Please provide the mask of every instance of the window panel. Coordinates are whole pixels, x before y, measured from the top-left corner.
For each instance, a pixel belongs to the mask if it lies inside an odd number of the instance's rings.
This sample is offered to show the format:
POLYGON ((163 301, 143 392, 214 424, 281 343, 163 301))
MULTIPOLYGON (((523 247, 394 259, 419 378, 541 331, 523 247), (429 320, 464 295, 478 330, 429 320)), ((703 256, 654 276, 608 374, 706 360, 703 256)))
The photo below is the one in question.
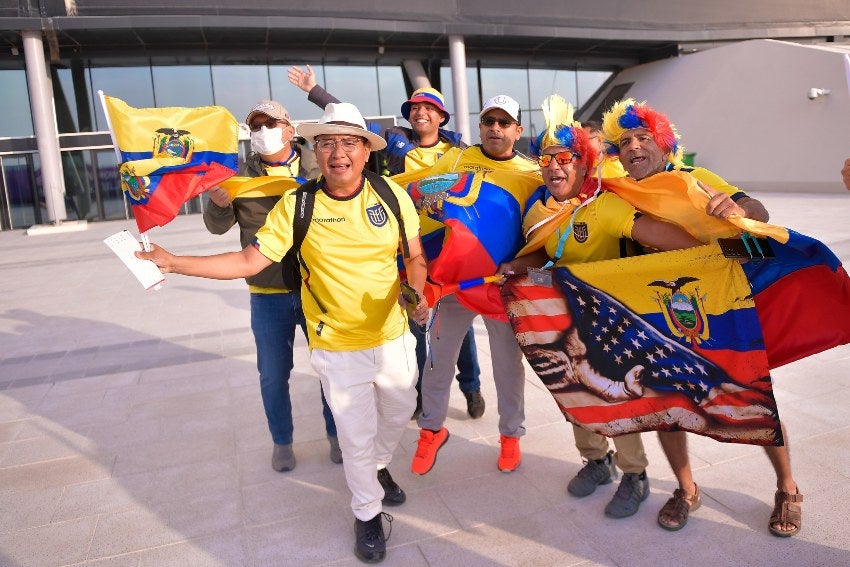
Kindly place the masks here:
POLYGON ((111 67, 91 68, 90 72, 94 99, 97 101, 96 107, 96 121, 97 129, 103 131, 108 129, 104 113, 97 94, 97 90, 102 90, 105 94, 122 100, 132 107, 141 108, 154 107, 153 88, 151 82, 150 69, 147 65, 140 67, 111 67))
POLYGON ((0 70, 0 106, 3 110, 3 118, 0 122, 0 137, 17 137, 34 135, 34 129, 31 117, 32 116, 26 79, 26 74, 24 70, 0 70))
POLYGON ((263 65, 212 65, 213 90, 214 104, 226 107, 241 122, 247 117, 248 111, 259 100, 271 98, 267 66, 263 65))
POLYGON ((576 90, 576 72, 571 70, 549 69, 529 69, 529 85, 531 93, 531 104, 532 108, 539 109, 544 99, 552 94, 557 94, 563 97, 577 108, 576 101, 577 97, 576 90))
POLYGON ((189 66, 153 66, 151 70, 153 79, 155 104, 156 107, 190 107, 207 106, 213 104, 213 90, 210 69, 209 65, 193 65, 189 66))
POLYGON ((379 113, 382 115, 390 115, 399 117, 398 121, 403 123, 404 119, 401 116, 401 104, 408 99, 409 95, 406 91, 404 81, 402 70, 400 66, 380 66, 378 70, 380 101, 380 106, 379 113))
POLYGON ((594 95, 603 84, 608 80, 612 73, 607 71, 584 71, 578 74, 578 83, 577 108, 581 106, 594 95))
MULTIPOLYGON (((294 65, 287 64, 285 65, 270 65, 269 70, 272 98, 285 106, 293 120, 316 120, 322 114, 322 110, 307 99, 308 94, 288 81, 288 68, 294 65)), ((317 84, 324 85, 324 71, 321 63, 310 63, 311 67, 316 74, 317 84)), ((295 65, 306 70, 306 64, 299 63, 295 65)))
POLYGON ((493 68, 481 68, 481 75, 482 100, 485 101, 494 96, 501 94, 505 94, 516 100, 524 113, 531 108, 529 97, 528 84, 529 80, 527 69, 493 68))
POLYGON ((341 66, 325 65, 324 69, 326 80, 324 87, 339 100, 354 104, 364 116, 376 116, 380 114, 378 89, 376 69, 374 66, 341 66))

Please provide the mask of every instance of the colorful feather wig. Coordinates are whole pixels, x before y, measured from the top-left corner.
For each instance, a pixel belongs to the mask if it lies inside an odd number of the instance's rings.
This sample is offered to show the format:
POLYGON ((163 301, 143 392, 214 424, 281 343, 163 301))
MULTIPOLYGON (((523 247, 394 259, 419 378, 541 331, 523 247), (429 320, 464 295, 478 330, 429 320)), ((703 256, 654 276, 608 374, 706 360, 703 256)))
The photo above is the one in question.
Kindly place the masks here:
POLYGON ((682 165, 683 147, 678 143, 679 135, 675 127, 665 115, 652 109, 645 101, 639 103, 630 98, 625 100, 616 102, 603 116, 603 135, 607 144, 607 153, 614 155, 619 155, 619 140, 626 131, 637 128, 645 128, 650 132, 659 148, 665 153, 669 154, 668 161, 678 166, 682 165))
POLYGON ((574 108, 564 98, 558 95, 551 95, 543 101, 541 106, 546 124, 546 129, 530 142, 530 153, 537 158, 544 149, 553 146, 562 146, 568 148, 579 155, 582 162, 586 164, 594 164, 598 157, 598 151, 593 145, 587 132, 583 130, 580 123, 574 120, 574 108))

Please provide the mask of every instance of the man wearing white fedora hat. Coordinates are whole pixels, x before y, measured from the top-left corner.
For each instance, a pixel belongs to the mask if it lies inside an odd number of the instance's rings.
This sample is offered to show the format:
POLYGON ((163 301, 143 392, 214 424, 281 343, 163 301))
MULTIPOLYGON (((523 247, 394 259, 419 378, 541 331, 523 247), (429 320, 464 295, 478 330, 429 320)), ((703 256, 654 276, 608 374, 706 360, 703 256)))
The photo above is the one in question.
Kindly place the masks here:
MULTIPOLYGON (((318 123, 300 125, 299 133, 313 142, 322 176, 318 177, 311 223, 300 249, 304 281, 301 293, 309 338, 311 362, 319 377, 335 419, 347 484, 352 493, 351 505, 355 516, 356 556, 366 562, 383 560, 386 552, 382 518, 393 519, 382 511, 382 504, 400 505, 406 498, 386 468, 414 409, 417 372, 414 338, 408 330, 407 315, 399 303, 400 283, 396 261, 401 224, 409 253, 404 258, 408 282, 421 298, 410 315, 420 325, 426 321, 429 309, 422 293, 427 273, 419 235, 419 219, 411 200, 400 186, 385 179, 398 202, 401 218, 397 220, 363 171, 371 151, 384 148, 385 139, 367 130, 361 113, 350 103, 329 104, 318 123)), ((218 279, 233 279, 249 276, 282 259, 293 243, 293 226, 297 206, 295 190, 282 196, 251 244, 240 251, 204 257, 175 256, 158 246, 137 256, 154 261, 162 271, 218 279)))
MULTIPOLYGON (((367 124, 386 139, 387 145, 380 153, 385 163, 385 171, 392 175, 425 169, 434 165, 438 159, 453 147, 467 148, 460 133, 443 128, 451 118, 442 93, 436 89, 427 87, 418 89, 411 94, 410 98, 402 103, 400 111, 411 127, 394 126, 387 128, 378 125, 367 124)), ((480 390, 480 372, 473 328, 469 327, 462 341, 456 365, 458 372, 455 377, 459 388, 466 398, 468 415, 473 419, 482 418, 486 405, 480 390)), ((305 69, 295 66, 289 67, 288 74, 290 82, 309 95, 307 99, 323 109, 330 103, 341 102, 317 83, 316 74, 309 64, 305 69)), ((418 418, 422 410, 421 383, 425 368, 427 353, 425 330, 413 327, 417 342, 417 358, 419 369, 417 408, 414 418, 418 418)))

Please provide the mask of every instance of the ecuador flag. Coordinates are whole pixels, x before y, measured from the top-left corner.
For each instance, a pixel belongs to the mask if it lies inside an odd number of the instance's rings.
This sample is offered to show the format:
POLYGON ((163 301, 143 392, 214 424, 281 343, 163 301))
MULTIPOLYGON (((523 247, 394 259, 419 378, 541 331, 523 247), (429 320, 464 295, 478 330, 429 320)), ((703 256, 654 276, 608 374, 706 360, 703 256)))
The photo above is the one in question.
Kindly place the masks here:
POLYGON ((191 108, 174 107, 162 108, 134 108, 119 99, 103 95, 104 104, 119 157, 119 172, 122 186, 132 206, 139 230, 143 233, 155 226, 163 226, 174 219, 183 203, 235 174, 237 167, 238 123, 226 108, 214 106, 191 108))
POLYGON ((469 309, 487 317, 504 321, 506 317, 497 286, 491 282, 499 264, 512 259, 523 244, 521 227, 524 204, 540 182, 539 176, 518 172, 497 170, 485 173, 446 173, 429 177, 408 185, 408 192, 420 213, 423 245, 428 260, 429 288, 425 292, 431 304, 444 295, 454 292, 460 303, 469 309), (475 282, 479 284, 470 286, 467 282, 475 282))
POLYGON ((526 276, 510 277, 502 290, 503 300, 519 343, 529 363, 552 394, 568 421, 608 437, 649 430, 684 430, 729 442, 779 446, 783 443, 761 328, 747 278, 738 262, 725 258, 716 244, 689 249, 607 261, 587 263, 552 270, 553 286, 536 285, 526 276))

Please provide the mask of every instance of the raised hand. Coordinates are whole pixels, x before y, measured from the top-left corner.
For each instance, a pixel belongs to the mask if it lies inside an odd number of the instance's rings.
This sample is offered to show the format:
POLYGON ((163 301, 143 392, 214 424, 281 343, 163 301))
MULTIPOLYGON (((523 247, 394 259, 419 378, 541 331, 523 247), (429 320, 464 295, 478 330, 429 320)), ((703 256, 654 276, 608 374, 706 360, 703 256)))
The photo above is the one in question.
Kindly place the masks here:
POLYGON ((296 66, 290 67, 288 70, 288 77, 290 82, 308 94, 317 83, 315 73, 310 65, 306 65, 306 71, 296 66))

